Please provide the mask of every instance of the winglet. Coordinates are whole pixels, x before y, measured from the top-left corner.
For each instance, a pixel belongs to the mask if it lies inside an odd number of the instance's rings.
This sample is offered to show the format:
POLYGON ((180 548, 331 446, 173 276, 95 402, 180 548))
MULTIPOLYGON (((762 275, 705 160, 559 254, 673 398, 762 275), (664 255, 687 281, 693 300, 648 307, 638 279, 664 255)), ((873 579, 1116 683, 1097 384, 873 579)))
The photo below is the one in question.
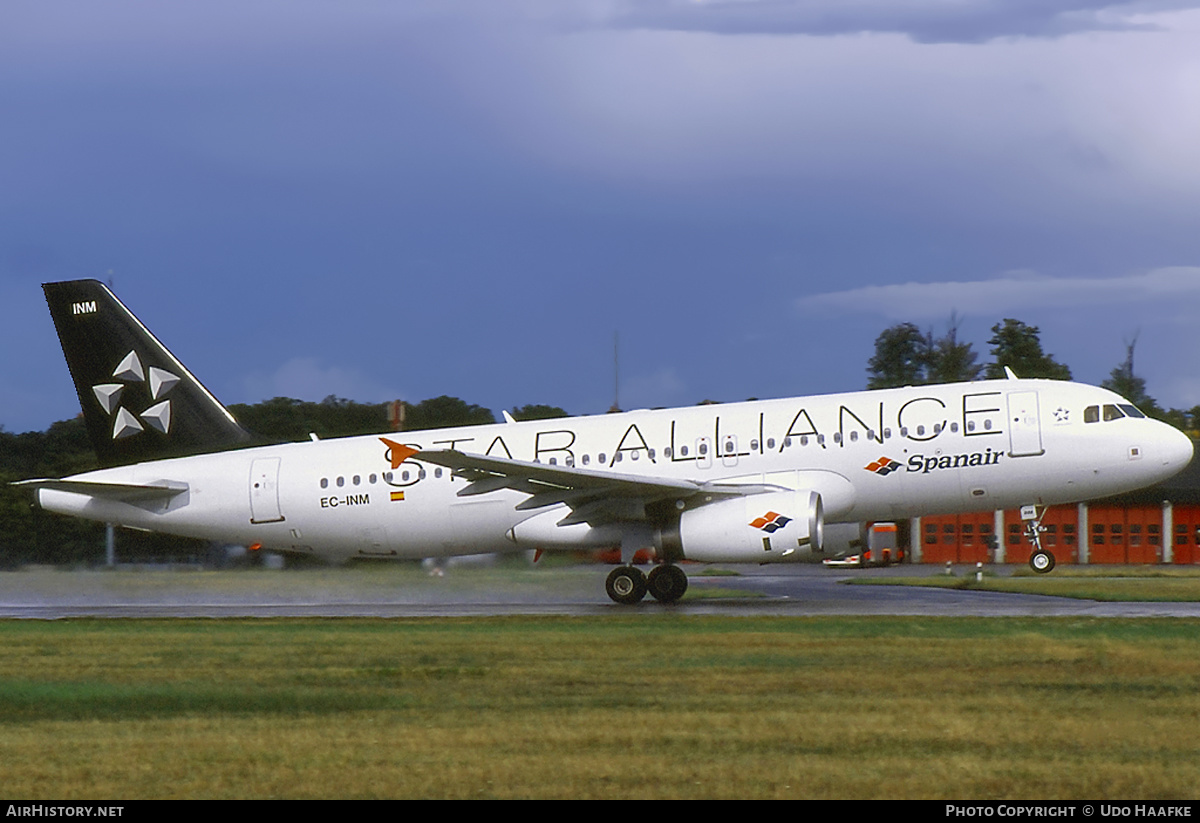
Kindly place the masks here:
POLYGON ((513 423, 517 422, 507 410, 502 409, 502 414, 504 419, 506 423, 513 423))
POLYGON ((1014 372, 1012 371, 1010 367, 1006 366, 1004 368, 1007 378, 1011 380, 1016 380, 1018 379, 1014 372))
POLYGON ((388 456, 392 469, 395 470, 406 460, 419 452, 419 449, 414 448, 403 445, 384 437, 379 437, 380 441, 384 443, 388 448, 388 456))

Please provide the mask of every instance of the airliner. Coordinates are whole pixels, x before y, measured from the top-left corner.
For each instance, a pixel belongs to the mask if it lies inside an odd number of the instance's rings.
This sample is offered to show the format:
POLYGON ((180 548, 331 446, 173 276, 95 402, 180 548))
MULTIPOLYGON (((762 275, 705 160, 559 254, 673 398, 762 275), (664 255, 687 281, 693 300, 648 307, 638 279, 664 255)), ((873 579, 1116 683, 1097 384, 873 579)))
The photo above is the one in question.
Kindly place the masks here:
POLYGON ((752 564, 817 562, 846 548, 866 522, 944 513, 1021 508, 1035 549, 1030 564, 1038 572, 1052 570, 1056 560, 1036 539, 1044 507, 1102 497, 1154 484, 1179 472, 1194 455, 1191 439, 1108 390, 1060 380, 1005 379, 520 422, 508 415, 498 424, 261 445, 101 282, 85 279, 42 286, 81 402, 85 422, 102 468, 63 478, 23 480, 46 510, 128 527, 346 561, 355 558, 423 559, 500 552, 618 548, 621 560, 607 577, 606 591, 614 602, 632 605, 648 593, 663 604, 677 601, 688 588, 681 561, 752 564), (631 562, 644 549, 655 558, 648 575, 631 562))

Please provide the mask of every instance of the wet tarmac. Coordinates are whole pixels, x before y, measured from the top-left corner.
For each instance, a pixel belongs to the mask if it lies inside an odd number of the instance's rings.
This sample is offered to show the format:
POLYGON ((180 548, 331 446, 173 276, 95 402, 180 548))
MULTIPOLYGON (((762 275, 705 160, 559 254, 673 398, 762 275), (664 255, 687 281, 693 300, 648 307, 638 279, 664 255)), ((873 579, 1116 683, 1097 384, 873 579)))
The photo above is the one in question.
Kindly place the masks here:
MULTIPOLYGON (((910 587, 844 585, 853 578, 938 574, 936 567, 916 566, 856 570, 828 569, 819 566, 729 567, 730 576, 706 574, 702 568, 689 568, 690 597, 667 607, 648 598, 635 606, 614 605, 603 592, 608 566, 583 566, 542 569, 503 564, 451 566, 438 576, 413 564, 402 567, 386 566, 294 571, 213 571, 133 568, 63 571, 43 568, 0 573, 0 618, 51 619, 73 618, 284 617, 442 617, 526 615, 612 615, 657 613, 740 616, 888 615, 977 616, 1200 617, 1200 603, 1112 603, 1033 595, 910 587)), ((990 567, 991 573, 1010 574, 1014 567, 990 567)), ((975 570, 965 566, 952 570, 961 577, 975 570)))

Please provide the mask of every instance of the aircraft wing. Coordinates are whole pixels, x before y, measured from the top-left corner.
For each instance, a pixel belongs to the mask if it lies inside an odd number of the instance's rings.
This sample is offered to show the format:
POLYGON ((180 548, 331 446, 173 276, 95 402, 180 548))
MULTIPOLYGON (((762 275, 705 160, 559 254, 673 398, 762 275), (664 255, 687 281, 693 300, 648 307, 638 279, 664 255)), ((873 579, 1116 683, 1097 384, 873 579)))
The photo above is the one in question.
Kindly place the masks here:
POLYGON ((87 495, 94 497, 128 503, 138 503, 150 501, 166 501, 189 490, 187 484, 170 481, 148 484, 115 483, 66 479, 52 479, 44 478, 16 482, 11 485, 29 488, 34 490, 49 489, 87 495))
POLYGON ((516 506, 517 510, 530 510, 564 503, 573 510, 558 525, 586 522, 594 526, 619 520, 645 520, 645 504, 688 498, 698 494, 723 497, 747 495, 779 490, 778 487, 758 484, 699 483, 687 480, 625 474, 462 453, 455 450, 423 450, 413 454, 414 459, 450 468, 456 476, 471 482, 457 493, 462 497, 484 494, 502 489, 509 489, 528 494, 528 498, 516 506))

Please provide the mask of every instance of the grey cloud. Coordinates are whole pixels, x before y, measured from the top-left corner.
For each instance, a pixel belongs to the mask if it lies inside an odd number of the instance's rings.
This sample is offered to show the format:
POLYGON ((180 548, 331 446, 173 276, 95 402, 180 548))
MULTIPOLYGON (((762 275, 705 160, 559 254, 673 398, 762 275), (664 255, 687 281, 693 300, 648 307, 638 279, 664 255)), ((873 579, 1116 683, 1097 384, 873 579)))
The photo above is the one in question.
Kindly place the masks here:
POLYGON ((1149 302, 1164 306, 1185 302, 1190 306, 1200 299, 1200 267, 1170 267, 1121 277, 1043 277, 1029 272, 1011 273, 995 279, 979 281, 917 283, 913 282, 872 286, 811 296, 797 300, 797 307, 805 312, 833 311, 877 314, 894 319, 904 320, 938 318, 955 311, 982 315, 1011 311, 1035 305, 1040 309, 1078 309, 1084 306, 1121 305, 1149 302))
POLYGON ((1197 7, 1195 0, 1137 0, 1117 3, 1110 0, 971 0, 949 3, 938 0, 865 0, 853 2, 822 0, 714 0, 705 3, 692 0, 630 0, 613 7, 609 21, 612 27, 703 32, 718 34, 758 34, 827 36, 866 33, 898 33, 923 43, 981 43, 1003 38, 1055 38, 1086 31, 1150 29, 1154 27, 1136 19, 1139 14, 1197 7))

